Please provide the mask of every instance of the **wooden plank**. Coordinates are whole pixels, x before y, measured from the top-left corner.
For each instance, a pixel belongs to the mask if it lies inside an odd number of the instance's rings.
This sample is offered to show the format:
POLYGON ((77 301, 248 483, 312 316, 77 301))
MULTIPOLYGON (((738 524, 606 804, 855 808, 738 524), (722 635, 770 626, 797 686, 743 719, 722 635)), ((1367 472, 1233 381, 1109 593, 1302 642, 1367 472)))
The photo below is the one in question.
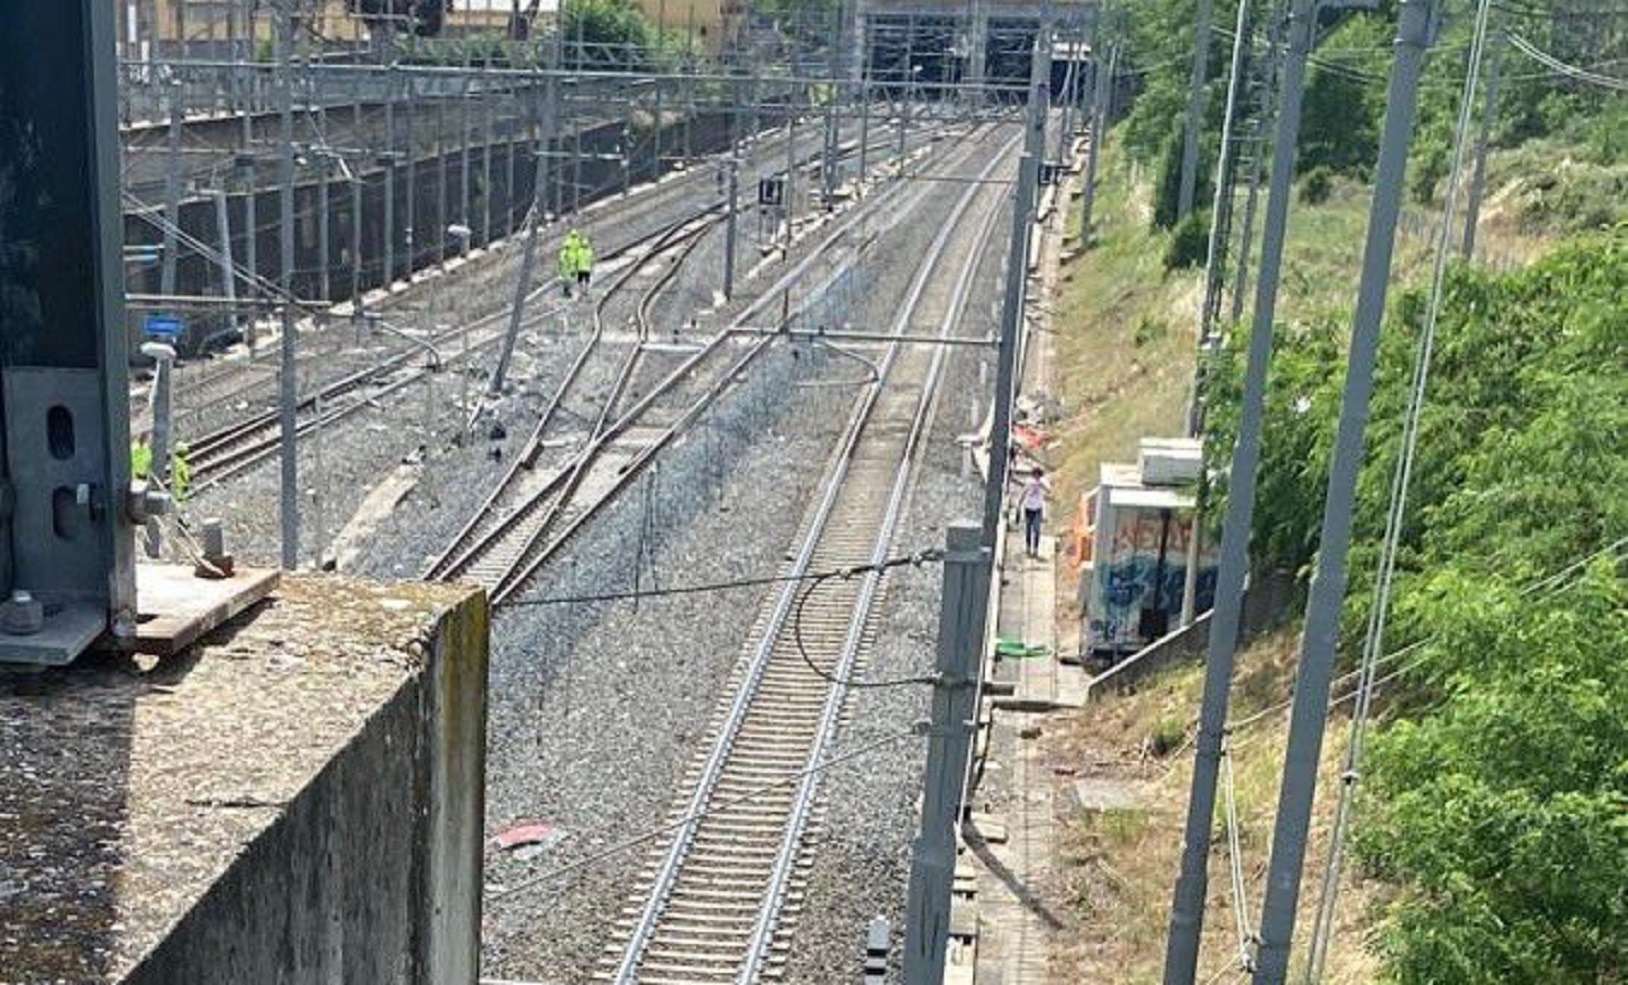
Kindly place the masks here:
POLYGON ((137 599, 140 616, 135 647, 137 652, 163 656, 173 655, 266 597, 276 588, 280 580, 280 571, 240 568, 231 578, 207 579, 196 577, 191 567, 179 565, 137 564, 137 599))

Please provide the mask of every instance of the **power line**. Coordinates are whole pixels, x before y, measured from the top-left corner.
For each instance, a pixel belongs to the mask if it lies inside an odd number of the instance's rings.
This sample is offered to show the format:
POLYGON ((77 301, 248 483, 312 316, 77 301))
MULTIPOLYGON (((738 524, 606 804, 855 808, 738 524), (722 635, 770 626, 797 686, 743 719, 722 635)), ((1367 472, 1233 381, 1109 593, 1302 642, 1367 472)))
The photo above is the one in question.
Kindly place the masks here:
POLYGON ((710 593, 793 582, 819 581, 835 577, 846 578, 874 571, 878 572, 904 565, 918 566, 942 559, 942 551, 930 550, 892 558, 877 563, 835 568, 799 574, 762 576, 663 588, 641 589, 562 596, 526 597, 511 599, 499 604, 498 608, 507 608, 596 603, 710 593))
POLYGON ((1510 44, 1527 56, 1564 76, 1600 87, 1620 92, 1628 92, 1628 80, 1604 75, 1564 62, 1540 49, 1517 34, 1508 34, 1507 38, 1510 44))
POLYGON ((1481 0, 1476 17, 1453 142, 1452 161, 1446 185, 1425 323, 1418 346, 1413 379, 1403 423, 1402 448, 1394 473, 1378 575, 1360 665, 1360 675, 1341 785, 1310 946, 1311 980, 1320 980, 1331 940, 1346 842, 1351 822, 1372 701, 1375 668, 1383 643, 1411 477, 1417 449, 1419 426, 1425 401, 1436 330, 1439 324, 1451 238, 1488 28, 1490 0, 1481 0))
MULTIPOLYGON (((798 598, 793 615, 793 635, 795 644, 802 660, 813 673, 830 683, 851 688, 883 688, 908 685, 937 683, 939 679, 937 675, 930 675, 875 681, 842 678, 827 671, 815 664, 806 647, 802 631, 802 619, 804 607, 808 599, 826 581, 834 577, 848 578, 865 567, 851 571, 826 572, 814 577, 811 582, 798 598)), ((891 564, 884 562, 884 566, 895 566, 901 563, 915 563, 918 567, 921 562, 906 558, 894 560, 891 564)), ((937 552, 937 556, 922 560, 942 560, 943 552, 937 552)), ((881 570, 881 566, 866 566, 872 570, 881 570)))

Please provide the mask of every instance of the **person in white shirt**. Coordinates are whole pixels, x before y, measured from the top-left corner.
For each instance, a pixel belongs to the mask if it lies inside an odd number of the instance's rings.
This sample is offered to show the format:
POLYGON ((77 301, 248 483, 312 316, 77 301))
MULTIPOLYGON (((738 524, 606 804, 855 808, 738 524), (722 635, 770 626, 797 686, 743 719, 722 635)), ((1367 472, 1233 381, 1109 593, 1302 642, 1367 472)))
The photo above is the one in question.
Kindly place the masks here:
POLYGON ((1050 483, 1041 467, 1036 466, 1030 476, 1025 482, 1020 493, 1020 504, 1024 514, 1026 551, 1031 558, 1039 556, 1042 520, 1044 515, 1045 503, 1050 491, 1050 483))

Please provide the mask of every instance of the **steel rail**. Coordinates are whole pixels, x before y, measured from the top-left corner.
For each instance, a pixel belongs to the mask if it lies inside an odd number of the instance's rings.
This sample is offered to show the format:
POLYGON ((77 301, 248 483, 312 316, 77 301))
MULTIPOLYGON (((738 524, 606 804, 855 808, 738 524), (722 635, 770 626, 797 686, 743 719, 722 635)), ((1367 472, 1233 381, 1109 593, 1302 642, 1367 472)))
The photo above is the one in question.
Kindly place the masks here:
MULTIPOLYGON (((767 961, 790 879, 806 829, 820 775, 808 769, 822 760, 836 733, 840 712, 849 687, 840 683, 830 688, 815 742, 810 745, 805 769, 795 797, 793 813, 784 833, 761 913, 747 950, 747 962, 737 980, 743 983, 756 982, 761 965, 767 961)), ((941 346, 933 349, 931 363, 902 453, 884 516, 868 563, 874 566, 886 559, 898 527, 918 451, 934 402, 948 349, 941 346)), ((958 279, 937 336, 947 340, 963 317, 973 281, 988 247, 1001 209, 994 207, 988 209, 975 237, 974 246, 958 279)), ((832 675, 840 681, 850 680, 855 671, 865 626, 882 583, 882 572, 874 567, 865 574, 841 654, 832 675)))
MULTIPOLYGON (((693 818, 703 817, 705 805, 712 799, 764 679, 777 642, 783 632, 799 588, 793 583, 779 591, 741 686, 737 690, 707 760, 697 778, 685 814, 693 818)), ((790 569, 795 574, 808 571, 847 480, 856 451, 885 384, 897 360, 899 348, 892 345, 878 368, 878 384, 869 388, 853 414, 815 512, 790 569)), ((700 822, 692 821, 681 827, 660 863, 653 886, 611 980, 623 985, 634 982, 694 843, 700 822)), ((903 302, 893 329, 904 333, 959 220, 979 193, 976 185, 964 192, 924 257, 903 302)))
MULTIPOLYGON (((611 485, 600 497, 580 510, 539 552, 535 545, 549 529, 541 524, 531 533, 532 542, 524 545, 508 571, 502 572, 491 592, 495 603, 508 599, 515 592, 666 446, 686 429, 768 345, 771 339, 762 339, 737 361, 618 471, 611 485)), ((732 334, 727 327, 676 368, 616 421, 605 428, 521 507, 527 510, 552 500, 558 518, 567 506, 557 491, 567 475, 589 469, 610 443, 695 371, 696 367, 721 349, 732 334)), ((895 183, 845 216, 821 243, 735 317, 730 328, 752 319, 777 299, 788 305, 791 287, 848 235, 897 198, 903 186, 895 183)), ((798 301, 798 312, 829 290, 846 269, 846 264, 798 301)), ((909 189, 910 209, 926 195, 921 188, 909 189)), ((875 231, 855 249, 860 253, 874 241, 875 231)), ((888 229, 902 219, 902 210, 887 223, 888 229)), ((441 573, 442 579, 456 573, 455 569, 441 573)))
MULTIPOLYGON (((664 238, 674 230, 709 214, 716 215, 727 208, 727 203, 720 197, 699 209, 606 252, 604 260, 620 259, 664 238)), ((651 184, 648 196, 638 203, 645 212, 656 211, 655 206, 664 205, 694 190, 691 186, 703 182, 705 171, 695 170, 676 180, 651 184)), ((275 410, 264 412, 249 420, 220 428, 189 443, 195 448, 217 442, 243 441, 247 431, 258 428, 249 422, 259 419, 276 422, 275 410)), ((429 336, 432 343, 449 342, 467 332, 483 329, 507 317, 509 309, 504 305, 463 324, 429 336)), ((229 389, 198 406, 188 409, 188 415, 194 417, 222 403, 240 398, 266 382, 262 379, 248 381, 248 385, 229 389)), ((359 371, 354 376, 385 373, 397 368, 412 355, 411 351, 392 355, 359 371)), ((187 381, 191 386, 207 387, 237 374, 242 367, 227 365, 218 371, 204 373, 203 380, 187 381)), ((797 157, 797 165, 801 167, 818 160, 821 155, 819 148, 813 148, 797 157)), ((522 326, 534 326, 558 311, 556 307, 524 319, 522 326)), ((589 229, 602 224, 613 224, 614 216, 592 216, 591 211, 585 215, 589 229)), ((525 299, 528 303, 537 300, 551 288, 545 283, 532 290, 525 299)), ((771 153, 770 148, 787 140, 786 134, 771 134, 763 153, 771 153)), ((855 155, 858 147, 845 145, 838 159, 848 159, 855 155)), ((347 387, 341 386, 339 390, 321 392, 324 400, 338 396, 347 387)), ((315 398, 307 397, 299 403, 299 410, 309 410, 315 398)), ((884 146, 890 142, 879 138, 870 142, 871 146, 884 146)), ((930 139, 941 129, 922 133, 919 138, 930 139)), ((767 167, 763 173, 780 173, 773 167, 767 167)), ((817 142, 811 134, 806 140, 811 145, 817 142)), ((346 383, 349 377, 335 383, 346 383)), ((302 361, 315 360, 305 356, 302 361)))
MULTIPOLYGON (((603 335, 603 311, 610 298, 629 283, 644 263, 665 251, 676 237, 696 220, 696 216, 689 217, 668 227, 646 256, 632 266, 605 290, 595 307, 594 328, 578 352, 535 423, 525 444, 498 482, 445 549, 428 565, 422 577, 429 579, 441 579, 449 573, 466 570, 478 554, 489 549, 527 516, 539 502, 535 496, 511 512, 496 525, 477 538, 476 531, 491 514, 522 471, 531 469, 542 447, 548 429, 562 406, 566 394, 575 384, 598 347, 603 335)), ((551 494, 555 483, 551 482, 542 492, 551 494)))

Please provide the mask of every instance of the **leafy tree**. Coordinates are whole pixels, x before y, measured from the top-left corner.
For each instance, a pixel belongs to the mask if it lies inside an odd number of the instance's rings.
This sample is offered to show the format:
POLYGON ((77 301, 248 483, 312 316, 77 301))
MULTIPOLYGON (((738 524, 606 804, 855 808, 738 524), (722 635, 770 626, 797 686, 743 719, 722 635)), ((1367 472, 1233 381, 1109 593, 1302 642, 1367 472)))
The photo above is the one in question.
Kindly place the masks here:
POLYGON ((1534 598, 1497 583, 1455 574, 1439 578, 1426 604, 1437 635, 1424 652, 1425 666, 1445 697, 1438 712, 1395 724, 1374 739, 1367 774, 1373 789, 1357 831, 1357 851, 1375 873, 1403 889, 1391 905, 1378 943, 1390 980, 1404 985, 1451 982, 1467 985, 1581 985, 1613 981, 1628 962, 1628 765, 1623 758, 1628 746, 1628 623, 1623 579, 1607 560, 1568 590, 1534 598))
POLYGON ((562 25, 569 64, 579 68, 605 65, 642 67, 649 56, 654 34, 651 25, 639 8, 629 0, 566 0, 563 7, 562 25))

